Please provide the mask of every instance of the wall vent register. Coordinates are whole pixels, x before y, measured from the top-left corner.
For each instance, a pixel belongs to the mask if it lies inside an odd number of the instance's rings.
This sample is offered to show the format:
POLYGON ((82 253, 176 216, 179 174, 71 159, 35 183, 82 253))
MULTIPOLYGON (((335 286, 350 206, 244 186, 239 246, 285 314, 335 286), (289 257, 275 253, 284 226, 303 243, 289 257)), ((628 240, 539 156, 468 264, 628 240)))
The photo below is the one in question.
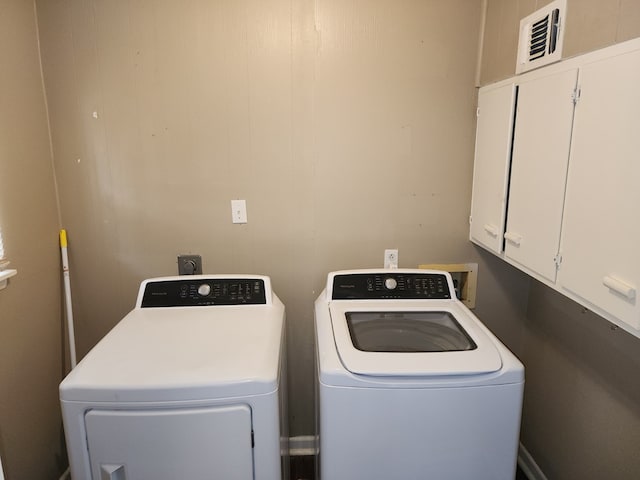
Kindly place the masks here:
POLYGON ((556 0, 543 8, 524 18, 520 23, 520 29, 516 73, 521 73, 552 63, 561 59, 564 33, 564 22, 566 10, 566 0, 556 0))

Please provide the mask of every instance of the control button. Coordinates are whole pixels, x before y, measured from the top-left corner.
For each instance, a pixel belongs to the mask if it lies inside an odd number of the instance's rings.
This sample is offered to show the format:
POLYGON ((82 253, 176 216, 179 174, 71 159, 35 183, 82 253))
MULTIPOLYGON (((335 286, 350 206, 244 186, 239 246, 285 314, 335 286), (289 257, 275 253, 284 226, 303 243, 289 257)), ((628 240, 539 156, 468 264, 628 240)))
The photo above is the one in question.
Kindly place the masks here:
POLYGON ((211 292, 211 286, 208 284, 201 284, 198 288, 198 294, 203 297, 204 297, 208 296, 211 292))
POLYGON ((389 277, 385 279, 384 283, 385 287, 389 290, 394 290, 397 286, 397 281, 393 278, 389 277))

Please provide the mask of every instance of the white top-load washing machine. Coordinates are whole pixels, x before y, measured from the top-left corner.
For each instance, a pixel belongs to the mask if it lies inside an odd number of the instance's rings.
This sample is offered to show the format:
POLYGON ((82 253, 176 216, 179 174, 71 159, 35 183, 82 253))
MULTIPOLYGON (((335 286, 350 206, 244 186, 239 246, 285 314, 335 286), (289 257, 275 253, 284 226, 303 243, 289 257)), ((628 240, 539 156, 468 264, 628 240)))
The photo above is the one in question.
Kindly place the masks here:
POLYGON ((317 408, 320 478, 327 480, 426 479, 449 480, 512 480, 515 475, 524 380, 524 366, 455 296, 451 275, 441 271, 398 269, 341 271, 329 274, 326 288, 315 302, 315 316, 317 359, 317 408))
POLYGON ((60 385, 60 396, 72 478, 76 480, 187 480, 209 479, 278 480, 288 477, 285 370, 285 308, 272 290, 269 277, 253 275, 199 275, 150 279, 142 282, 135 306, 86 356, 60 385))

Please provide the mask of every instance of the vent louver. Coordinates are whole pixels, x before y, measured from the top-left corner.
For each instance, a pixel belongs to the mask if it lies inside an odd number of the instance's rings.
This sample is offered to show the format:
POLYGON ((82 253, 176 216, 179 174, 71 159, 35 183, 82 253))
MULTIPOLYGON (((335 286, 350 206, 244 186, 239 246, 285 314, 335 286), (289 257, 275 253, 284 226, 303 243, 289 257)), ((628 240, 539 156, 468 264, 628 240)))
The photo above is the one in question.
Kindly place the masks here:
POLYGON ((557 61, 561 59, 563 35, 564 31, 563 24, 566 12, 566 0, 556 0, 520 21, 520 32, 516 73, 521 73, 557 61))

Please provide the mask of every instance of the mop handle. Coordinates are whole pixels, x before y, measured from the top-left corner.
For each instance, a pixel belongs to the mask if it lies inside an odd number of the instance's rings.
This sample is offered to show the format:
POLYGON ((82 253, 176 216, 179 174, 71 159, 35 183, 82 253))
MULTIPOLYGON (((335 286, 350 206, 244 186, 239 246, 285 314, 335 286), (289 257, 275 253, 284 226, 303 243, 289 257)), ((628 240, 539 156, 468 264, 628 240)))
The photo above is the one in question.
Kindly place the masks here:
POLYGON ((67 246, 67 239, 66 230, 63 228, 60 232, 60 243, 62 260, 65 300, 68 337, 71 367, 73 369, 76 365, 76 356, 75 339, 71 293, 67 246))

